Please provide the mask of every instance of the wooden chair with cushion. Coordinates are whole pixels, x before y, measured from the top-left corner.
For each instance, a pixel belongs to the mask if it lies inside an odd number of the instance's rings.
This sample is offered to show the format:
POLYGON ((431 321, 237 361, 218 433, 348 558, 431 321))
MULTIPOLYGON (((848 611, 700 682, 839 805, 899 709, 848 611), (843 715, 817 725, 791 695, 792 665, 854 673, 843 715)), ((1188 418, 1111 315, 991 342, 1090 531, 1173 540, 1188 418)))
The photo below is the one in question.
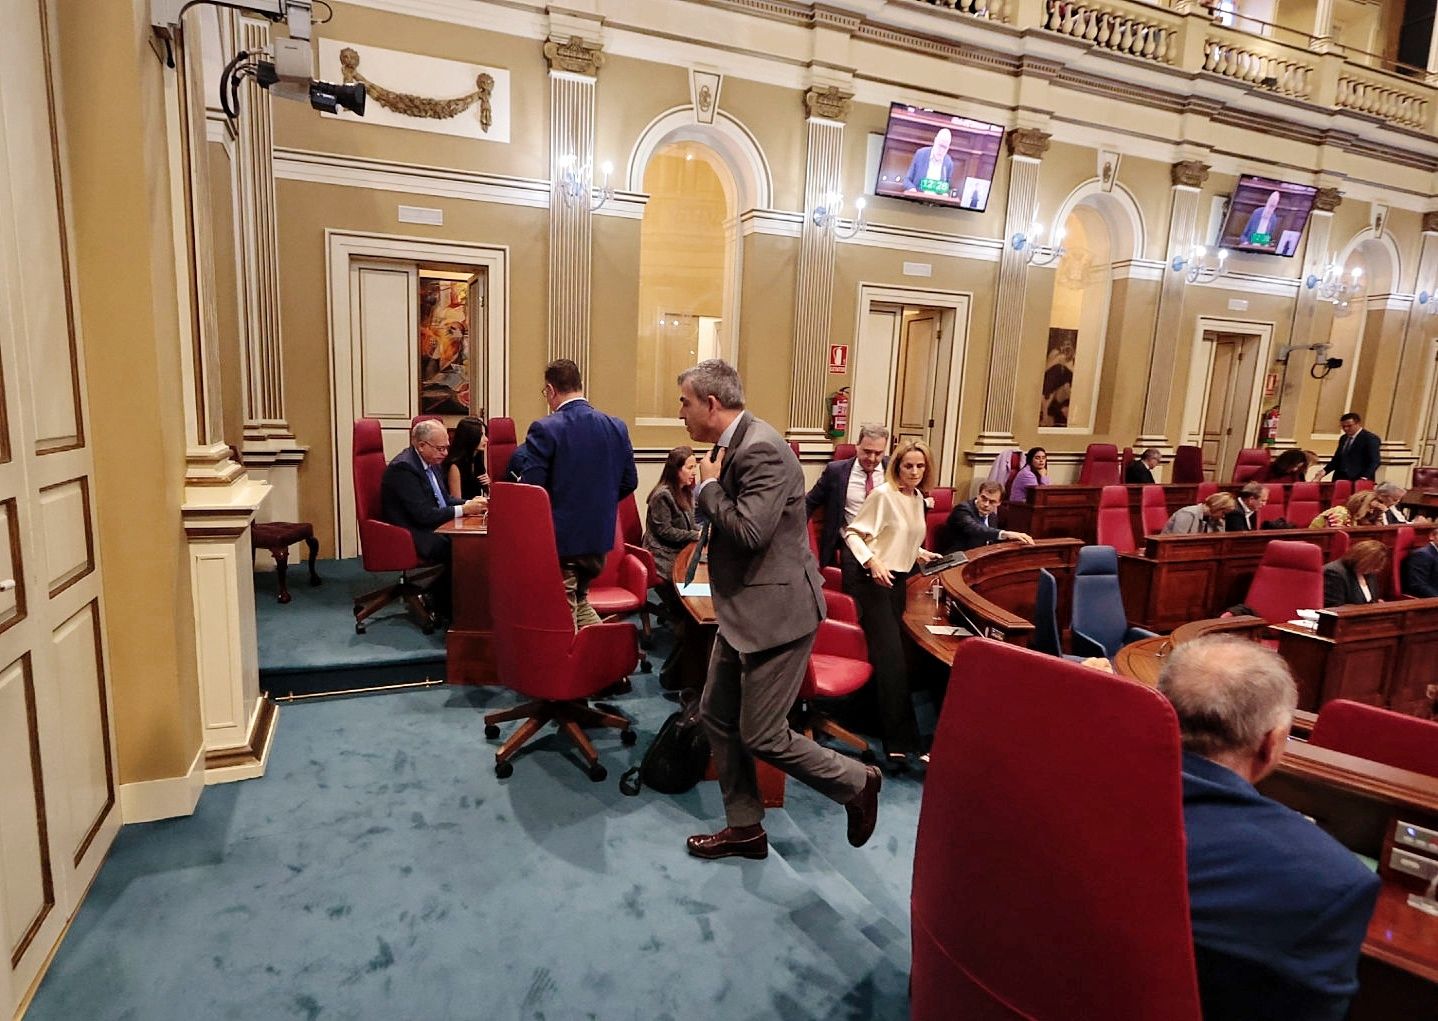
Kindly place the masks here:
POLYGON ((313 587, 322 584, 316 569, 316 562, 319 544, 314 535, 312 523, 304 522, 259 522, 252 525, 252 554, 259 549, 266 549, 275 560, 278 592, 277 603, 288 604, 292 598, 287 585, 287 571, 290 547, 301 542, 307 543, 308 551, 309 584, 313 587))

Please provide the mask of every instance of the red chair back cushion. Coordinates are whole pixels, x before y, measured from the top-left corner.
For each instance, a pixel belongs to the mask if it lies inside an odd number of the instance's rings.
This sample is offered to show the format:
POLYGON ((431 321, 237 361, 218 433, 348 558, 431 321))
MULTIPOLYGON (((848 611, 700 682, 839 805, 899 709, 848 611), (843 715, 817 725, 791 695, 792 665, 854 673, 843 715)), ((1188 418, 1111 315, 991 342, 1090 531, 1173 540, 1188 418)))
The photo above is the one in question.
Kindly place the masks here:
POLYGON ((510 418, 489 418, 488 423, 488 445, 486 453, 486 465, 492 482, 504 481, 508 480, 508 467, 510 459, 517 445, 514 421, 510 418))
POLYGON ((1389 598, 1398 598, 1402 592, 1402 564, 1415 545, 1416 537, 1413 527, 1405 525, 1398 529, 1390 558, 1389 598))
POLYGON ((1319 483, 1303 482, 1295 482, 1290 487, 1286 516, 1295 527, 1306 527, 1323 508, 1320 499, 1319 483))
POLYGON ((857 445, 850 443, 839 443, 835 445, 831 461, 838 461, 856 457, 857 453, 857 445))
POLYGON ((1132 552, 1136 549, 1129 508, 1129 499, 1127 487, 1119 485, 1108 485, 1103 488, 1097 515, 1097 545, 1113 546, 1119 552, 1132 552))
POLYGON ((1145 485, 1141 493, 1141 517, 1144 534, 1151 535, 1160 533, 1169 516, 1165 493, 1160 485, 1145 485))
POLYGON ((1273 540, 1268 543, 1244 601, 1259 616, 1271 622, 1283 622, 1294 618, 1298 609, 1314 609, 1323 607, 1323 585, 1322 578, 1323 552, 1316 544, 1300 541, 1273 540))
POLYGON ((1415 466, 1413 471, 1412 488, 1423 490, 1433 489, 1438 491, 1438 466, 1415 466))
POLYGON ((1427 720, 1348 700, 1340 699, 1323 704, 1310 737, 1310 744, 1438 778, 1438 722, 1427 720))
POLYGON ((1353 483, 1353 492, 1362 492, 1372 490, 1375 486, 1375 482, 1370 479, 1360 479, 1353 483))
POLYGON ((620 500, 618 508, 618 524, 621 537, 623 542, 636 546, 641 546, 643 537, 643 526, 634 493, 629 493, 620 500))
POLYGON ((1084 485, 1115 485, 1121 482, 1118 447, 1113 444, 1088 444, 1078 483, 1084 485))
POLYGON ((1344 505, 1353 493, 1353 483, 1349 480, 1335 480, 1333 484, 1332 495, 1332 505, 1344 505))
POLYGON ((1188 445, 1183 445, 1176 449, 1172 467, 1171 478, 1174 484, 1195 484, 1203 481, 1202 452, 1200 447, 1188 445))
POLYGON ((1244 448, 1240 450, 1236 459, 1232 482, 1237 483, 1242 483, 1254 478, 1266 476, 1272 457, 1267 447, 1257 447, 1255 448, 1244 448))
POLYGON ((917 834, 912 889, 911 1017, 919 1021, 982 1019, 1197 1021, 1200 1016, 1190 928, 1181 801, 1179 736, 1173 711, 1155 690, 1053 657, 984 639, 971 639, 957 649, 924 789, 917 834))
POLYGON ((1198 484, 1196 492, 1196 497, 1198 502, 1202 502, 1218 491, 1218 486, 1216 482, 1206 481, 1198 484))

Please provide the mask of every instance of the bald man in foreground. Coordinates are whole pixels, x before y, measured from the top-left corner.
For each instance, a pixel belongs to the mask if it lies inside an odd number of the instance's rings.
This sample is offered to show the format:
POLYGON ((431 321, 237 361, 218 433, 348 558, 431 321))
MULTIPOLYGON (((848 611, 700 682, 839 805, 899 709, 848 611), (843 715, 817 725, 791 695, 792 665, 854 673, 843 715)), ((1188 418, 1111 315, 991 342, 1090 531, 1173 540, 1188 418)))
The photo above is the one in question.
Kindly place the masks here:
POLYGON ((1254 786, 1276 768, 1287 741, 1298 693, 1287 663, 1273 651, 1250 641, 1212 636, 1181 644, 1166 658, 1158 688, 1176 709, 1183 745, 1183 791, 1191 917, 1204 1021, 1342 1021, 1357 987, 1357 962, 1380 886, 1379 878, 1338 842, 1305 817, 1261 795, 1254 786))

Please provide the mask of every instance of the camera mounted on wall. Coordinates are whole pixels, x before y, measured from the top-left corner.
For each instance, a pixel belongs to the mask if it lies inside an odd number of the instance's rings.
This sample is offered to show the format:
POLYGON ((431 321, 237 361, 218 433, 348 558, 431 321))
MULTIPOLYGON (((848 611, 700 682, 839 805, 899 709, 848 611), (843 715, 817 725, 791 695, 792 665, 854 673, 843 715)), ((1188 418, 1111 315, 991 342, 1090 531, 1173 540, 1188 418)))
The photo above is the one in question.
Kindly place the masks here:
POLYGON ((1293 351, 1306 350, 1314 351, 1315 360, 1309 371, 1312 378, 1320 380, 1326 378, 1330 372, 1343 366, 1344 362, 1342 358, 1328 356, 1331 346, 1330 342, 1319 342, 1308 345, 1284 345, 1274 360, 1286 365, 1293 351))
POLYGON ((326 0, 151 0, 152 27, 165 46, 167 66, 173 67, 172 40, 187 10, 202 3, 285 23, 288 30, 287 38, 273 38, 269 51, 238 51, 225 67, 218 87, 223 111, 231 121, 238 119, 240 86, 247 78, 275 96, 294 101, 307 101, 313 109, 332 114, 344 109, 363 117, 366 95, 363 83, 335 84, 314 78, 314 58, 311 47, 312 10, 315 3, 325 8, 324 24, 333 14, 326 0))

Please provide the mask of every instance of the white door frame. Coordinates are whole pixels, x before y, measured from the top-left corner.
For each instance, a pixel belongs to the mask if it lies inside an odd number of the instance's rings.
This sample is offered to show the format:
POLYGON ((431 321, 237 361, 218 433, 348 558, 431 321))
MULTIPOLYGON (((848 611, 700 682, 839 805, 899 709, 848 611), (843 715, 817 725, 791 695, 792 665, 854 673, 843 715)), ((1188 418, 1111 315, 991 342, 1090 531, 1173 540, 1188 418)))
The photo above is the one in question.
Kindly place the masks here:
POLYGON ((861 387, 854 386, 850 420, 850 438, 854 435, 859 424, 865 421, 887 421, 893 402, 899 344, 886 353, 865 349, 862 324, 875 303, 930 307, 953 311, 953 334, 951 338, 942 450, 937 452, 938 468, 936 479, 938 485, 952 484, 959 446, 958 437, 962 406, 963 375, 966 359, 971 293, 913 288, 875 283, 859 282, 854 331, 854 379, 884 379, 885 385, 883 405, 860 402, 861 387))
POLYGON ((1258 338, 1255 356, 1248 409, 1244 409, 1241 425, 1245 441, 1237 450, 1247 445, 1247 437, 1256 437, 1263 396, 1262 373, 1267 372, 1271 362, 1272 340, 1276 324, 1271 321, 1251 321, 1201 316, 1196 321, 1189 366, 1188 383, 1182 422, 1182 442, 1201 446, 1201 433, 1214 356, 1214 349, 1203 340, 1204 332, 1248 334, 1258 338))
POLYGON ((338 557, 358 556, 359 549, 352 480, 352 431, 355 414, 352 383, 356 362, 351 324, 351 296, 350 266, 353 259, 371 258, 466 265, 487 273, 487 302, 485 332, 487 377, 484 404, 488 415, 500 418, 508 414, 509 390, 509 246, 341 230, 325 229, 329 339, 331 370, 330 381, 334 459, 334 522, 338 557))

